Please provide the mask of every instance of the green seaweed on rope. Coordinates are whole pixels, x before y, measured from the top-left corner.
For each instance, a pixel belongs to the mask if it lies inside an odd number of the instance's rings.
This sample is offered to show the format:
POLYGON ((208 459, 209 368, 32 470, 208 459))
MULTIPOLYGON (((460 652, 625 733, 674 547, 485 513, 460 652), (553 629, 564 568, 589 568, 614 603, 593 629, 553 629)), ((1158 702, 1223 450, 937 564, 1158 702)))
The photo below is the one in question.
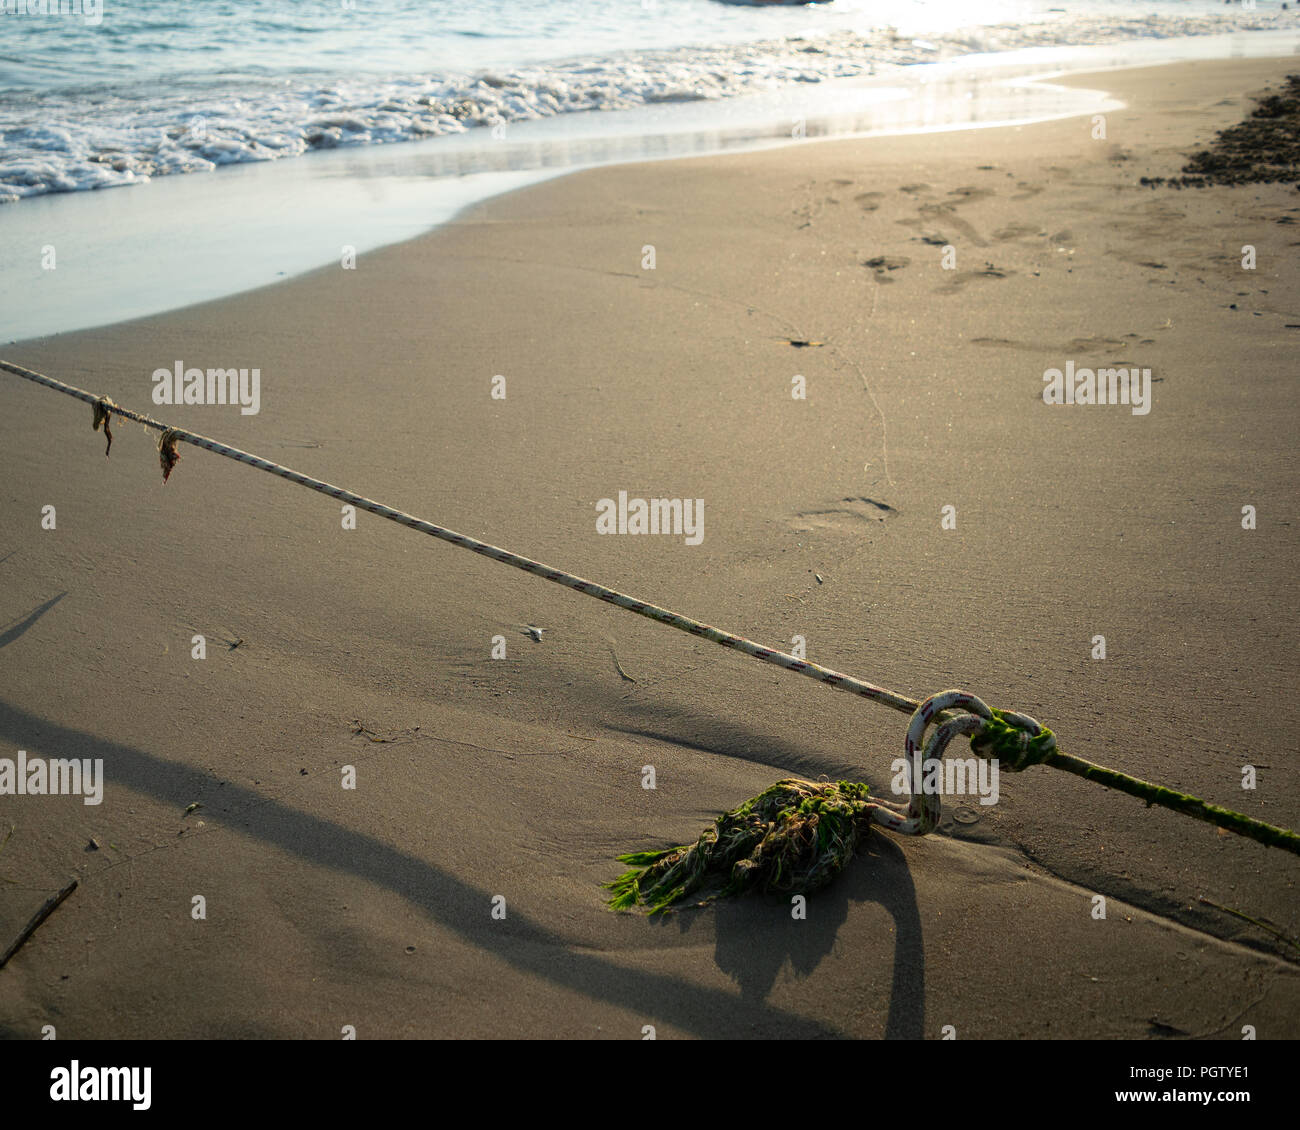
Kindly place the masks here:
POLYGON ((783 780, 722 816, 692 844, 655 851, 634 852, 617 857, 632 868, 604 886, 613 893, 607 903, 613 910, 628 910, 642 904, 657 915, 698 894, 697 906, 746 890, 779 893, 810 893, 824 887, 849 863, 870 822, 868 785, 848 781, 818 783, 792 778, 783 780))

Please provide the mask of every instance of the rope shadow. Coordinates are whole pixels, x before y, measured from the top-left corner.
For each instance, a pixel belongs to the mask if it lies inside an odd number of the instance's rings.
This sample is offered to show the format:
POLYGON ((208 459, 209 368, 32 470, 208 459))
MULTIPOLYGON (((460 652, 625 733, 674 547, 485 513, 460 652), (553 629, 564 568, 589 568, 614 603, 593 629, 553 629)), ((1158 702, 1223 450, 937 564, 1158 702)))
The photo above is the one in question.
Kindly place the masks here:
POLYGON ((841 757, 830 758, 815 750, 773 737, 769 732, 714 718, 703 720, 697 715, 675 708, 668 702, 655 701, 653 708, 647 707, 643 711, 661 721, 667 719, 680 725, 673 728, 644 726, 611 721, 602 722, 602 728, 609 732, 648 739, 655 742, 717 756, 723 756, 769 767, 784 775, 833 780, 848 778, 864 781, 875 788, 878 782, 864 768, 841 757))
POLYGON ((69 593, 65 590, 36 608, 26 617, 0 634, 0 649, 14 642, 27 632, 43 615, 51 609, 69 593))
MULTIPOLYGON (((488 916, 491 894, 428 862, 361 833, 297 809, 229 781, 205 811, 207 820, 260 840, 306 861, 351 875, 398 895, 438 924, 524 973, 706 1038, 734 1038, 737 1033, 771 1032, 775 1027, 787 1038, 838 1038, 844 1035, 834 1026, 753 1000, 698 986, 658 973, 628 969, 590 953, 570 951, 570 940, 513 910, 507 920, 495 923, 488 916)), ((176 765, 147 752, 43 719, 0 699, 0 737, 15 744, 55 747, 63 757, 103 758, 110 782, 180 807, 201 790, 211 793, 212 779, 207 772, 176 765)))
MULTIPOLYGON (((828 887, 808 898, 806 921, 791 920, 789 902, 753 896, 713 903, 716 927, 715 961, 737 984, 744 999, 763 1001, 787 963, 798 977, 809 977, 833 948, 851 903, 876 902, 889 913, 895 924, 893 979, 884 1035, 886 1039, 924 1039, 925 969, 922 931, 914 884, 903 851, 895 840, 874 830, 864 841, 851 865, 828 887), (789 929, 773 929, 772 914, 788 921, 789 929)), ((652 705, 641 703, 625 707, 629 715, 648 714, 671 725, 655 727, 606 721, 603 729, 717 756, 726 756, 771 768, 778 775, 864 780, 876 791, 882 784, 863 768, 739 723, 706 718, 658 700, 652 705)), ((690 930, 695 912, 685 908, 674 915, 683 931, 690 930)))

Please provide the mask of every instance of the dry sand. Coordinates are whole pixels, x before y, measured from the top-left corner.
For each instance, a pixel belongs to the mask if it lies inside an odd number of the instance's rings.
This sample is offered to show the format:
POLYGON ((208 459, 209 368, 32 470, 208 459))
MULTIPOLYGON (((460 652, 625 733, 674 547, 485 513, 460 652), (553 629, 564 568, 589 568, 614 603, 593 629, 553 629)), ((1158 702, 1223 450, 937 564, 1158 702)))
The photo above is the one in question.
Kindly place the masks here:
MULTIPOLYGON (((1052 725, 1066 750, 1295 828, 1300 822, 1295 738, 1283 725, 1297 676, 1295 377, 1300 196, 1288 186, 1179 190, 1138 188, 1140 175, 1167 175, 1295 63, 1281 58, 1132 70, 1072 80, 1124 98, 1099 141, 1087 119, 959 133, 804 144, 779 150, 593 170, 490 201, 433 234, 273 288, 137 322, 7 347, 5 357, 149 411, 152 370, 175 363, 261 367, 262 412, 170 407, 156 414, 428 518, 783 648, 802 634, 811 659, 919 697, 955 684, 1052 725), (1154 408, 1045 406, 1041 372, 1067 362, 1151 366, 1154 408), (705 539, 597 536, 594 502, 618 493, 705 499, 705 539), (1255 792, 1239 787, 1245 763, 1261 766, 1255 792), (926 236, 958 248, 954 272, 926 236), (1242 245, 1257 247, 1258 269, 1241 270, 1242 245)), ((243 1037, 487 1037, 780 1037, 1075 1037, 1300 1035, 1297 949, 1198 900, 1200 896, 1300 935, 1299 860, 1043 768, 1002 778, 1001 803, 920 842, 876 834, 854 867, 793 922, 787 903, 757 896, 657 920, 607 912, 600 896, 622 850, 693 839, 713 816, 787 774, 853 776, 886 789, 905 719, 370 517, 344 531, 336 503, 190 447, 164 489, 149 434, 122 424, 107 462, 84 405, 5 376, 0 382, 0 738, 4 755, 104 758, 106 799, 0 797, 0 944, 72 873, 82 884, 0 974, 0 1033, 14 1037, 243 1037), (207 635, 208 658, 190 659, 193 634, 207 635)))

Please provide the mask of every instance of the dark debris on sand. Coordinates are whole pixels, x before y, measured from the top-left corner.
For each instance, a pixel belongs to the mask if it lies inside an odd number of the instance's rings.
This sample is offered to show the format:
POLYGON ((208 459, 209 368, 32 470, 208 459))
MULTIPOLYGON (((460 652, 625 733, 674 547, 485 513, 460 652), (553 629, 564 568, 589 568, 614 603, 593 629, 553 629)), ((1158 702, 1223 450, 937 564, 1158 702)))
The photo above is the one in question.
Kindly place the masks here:
POLYGON ((1194 154, 1182 170, 1185 175, 1171 178, 1143 177, 1139 183, 1153 187, 1164 184, 1175 188, 1258 183, 1294 183, 1300 189, 1300 75, 1289 75, 1285 90, 1280 94, 1268 94, 1261 99, 1249 118, 1220 132, 1210 148, 1194 154))

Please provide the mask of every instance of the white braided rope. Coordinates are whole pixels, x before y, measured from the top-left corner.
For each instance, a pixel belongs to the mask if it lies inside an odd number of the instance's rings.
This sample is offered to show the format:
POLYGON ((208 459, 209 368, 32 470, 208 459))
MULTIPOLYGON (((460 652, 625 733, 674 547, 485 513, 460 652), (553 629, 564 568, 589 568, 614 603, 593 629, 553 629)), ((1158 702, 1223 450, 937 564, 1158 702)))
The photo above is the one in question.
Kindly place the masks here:
MULTIPOLYGON (((164 440, 178 440, 267 472, 399 524, 701 638, 911 715, 905 744, 910 780, 921 780, 918 771, 926 760, 939 759, 954 736, 974 733, 993 713, 980 699, 956 690, 945 691, 921 702, 717 628, 432 523, 199 434, 170 426, 81 389, 0 359, 0 369, 93 405, 95 430, 113 414, 162 432, 164 440), (942 722, 922 751, 921 743, 926 729, 934 722, 942 722), (944 712, 953 707, 966 712, 954 719, 944 712)), ((936 827, 940 817, 940 798, 923 791, 911 794, 908 805, 882 800, 873 802, 872 821, 905 835, 925 835, 936 827)), ((1018 719, 1036 734, 1040 725, 1026 716, 1003 713, 1005 719, 1018 719)))
MULTIPOLYGON (((986 722, 994 718, 993 712, 980 698, 956 689, 941 692, 925 700, 912 715, 904 743, 909 784, 910 799, 906 807, 883 800, 875 801, 869 811, 871 820, 895 832, 908 835, 926 835, 938 825, 941 814, 941 799, 937 793, 927 793, 923 787, 913 791, 912 784, 922 782, 924 765, 931 760, 941 760, 951 739, 959 735, 971 736, 979 732, 986 722), (922 749, 925 732, 931 724, 946 717, 934 732, 922 749), (947 717, 947 711, 956 709, 964 712, 956 717, 947 717)), ((1021 728, 1024 742, 1041 732, 1042 726, 1028 715, 1003 711, 1003 720, 1021 728)))

